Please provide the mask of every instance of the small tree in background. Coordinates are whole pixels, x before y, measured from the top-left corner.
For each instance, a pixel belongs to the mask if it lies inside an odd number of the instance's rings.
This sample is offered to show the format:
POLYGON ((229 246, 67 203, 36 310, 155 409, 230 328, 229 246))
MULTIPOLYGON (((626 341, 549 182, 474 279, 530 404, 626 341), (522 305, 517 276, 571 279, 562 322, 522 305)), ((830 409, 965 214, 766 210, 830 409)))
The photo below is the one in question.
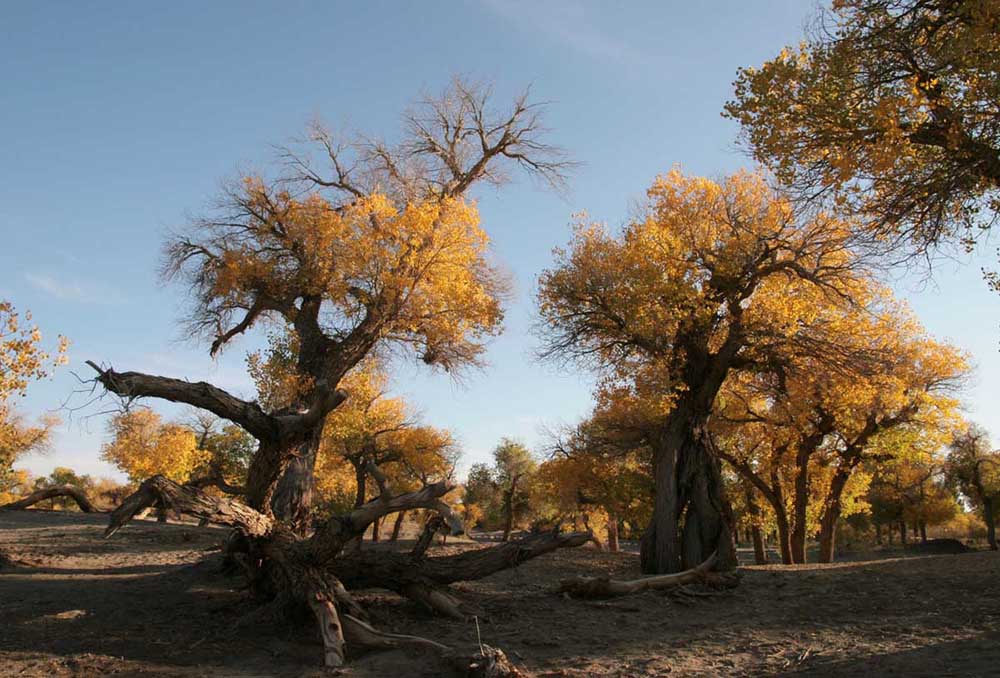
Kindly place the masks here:
POLYGON ((947 476, 964 496, 978 508, 986 524, 988 544, 992 550, 997 550, 996 525, 997 515, 1000 510, 1000 452, 991 449, 989 437, 985 430, 973 424, 967 430, 956 435, 951 443, 946 468, 947 476))
POLYGON ((493 451, 494 463, 494 476, 502 498, 503 531, 502 540, 508 541, 516 520, 521 518, 531 509, 528 500, 530 496, 530 486, 539 465, 528 449, 522 443, 505 437, 493 451))

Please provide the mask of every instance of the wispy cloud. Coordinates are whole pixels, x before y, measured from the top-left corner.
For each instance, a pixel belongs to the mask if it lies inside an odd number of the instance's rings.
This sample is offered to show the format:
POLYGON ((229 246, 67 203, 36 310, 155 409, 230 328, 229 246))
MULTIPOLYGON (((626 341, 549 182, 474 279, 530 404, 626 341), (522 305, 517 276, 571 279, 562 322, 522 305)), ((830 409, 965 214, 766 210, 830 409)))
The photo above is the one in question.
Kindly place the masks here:
POLYGON ((49 274, 30 272, 24 276, 28 283, 37 289, 59 299, 94 304, 116 304, 124 301, 124 297, 117 291, 98 284, 73 280, 61 280, 49 274))
POLYGON ((647 60, 642 53, 624 40, 610 34, 603 28, 591 9, 577 0, 549 0, 545 2, 534 0, 483 0, 484 6, 494 14, 515 25, 518 29, 539 34, 598 60, 609 60, 628 65, 640 65, 647 60))

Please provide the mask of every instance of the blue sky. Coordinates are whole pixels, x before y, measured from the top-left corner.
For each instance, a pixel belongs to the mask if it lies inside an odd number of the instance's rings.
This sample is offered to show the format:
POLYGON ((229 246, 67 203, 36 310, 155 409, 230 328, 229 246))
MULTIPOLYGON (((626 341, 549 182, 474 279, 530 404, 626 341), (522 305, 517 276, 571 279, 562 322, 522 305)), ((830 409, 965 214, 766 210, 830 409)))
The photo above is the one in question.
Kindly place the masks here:
MULTIPOLYGON (((58 408, 80 385, 72 373, 86 376, 85 359, 178 377, 209 380, 246 397, 253 393, 242 362, 253 336, 213 362, 204 347, 185 342, 175 323, 183 308, 183 290, 159 284, 156 273, 164 234, 204 207, 222 180, 242 168, 265 167, 273 158, 272 146, 300 133, 312 117, 392 138, 404 106, 424 89, 440 90, 454 73, 495 81, 500 98, 531 84, 536 97, 552 102, 546 117, 554 139, 584 164, 571 179, 569 195, 557 196, 523 181, 504 188, 479 190, 480 207, 498 256, 518 282, 505 334, 491 346, 489 367, 459 383, 405 364, 396 370, 395 391, 412 399, 430 423, 451 428, 465 446, 464 466, 484 459, 502 435, 540 443, 540 426, 574 421, 590 409, 590 379, 532 362, 533 292, 537 275, 551 260, 551 248, 568 240, 570 215, 580 209, 612 224, 620 223, 655 175, 678 163, 687 172, 718 175, 749 164, 734 144, 737 128, 719 115, 737 67, 761 62, 800 37, 812 4, 801 0, 685 2, 626 2, 458 0, 451 2, 198 2, 144 3, 78 2, 4 3, 0 15, 0 296, 31 312, 47 335, 64 334, 72 340, 71 363, 52 380, 35 385, 21 406, 29 416, 58 408)), ((993 247, 967 261, 939 265, 929 283, 912 274, 894 281, 932 333, 971 351, 979 368, 966 396, 970 414, 1000 438, 1000 295, 990 294, 978 273, 994 256, 993 247)), ((116 475, 99 457, 108 402, 64 413, 53 451, 21 464, 37 474, 63 464, 94 475, 116 475)))

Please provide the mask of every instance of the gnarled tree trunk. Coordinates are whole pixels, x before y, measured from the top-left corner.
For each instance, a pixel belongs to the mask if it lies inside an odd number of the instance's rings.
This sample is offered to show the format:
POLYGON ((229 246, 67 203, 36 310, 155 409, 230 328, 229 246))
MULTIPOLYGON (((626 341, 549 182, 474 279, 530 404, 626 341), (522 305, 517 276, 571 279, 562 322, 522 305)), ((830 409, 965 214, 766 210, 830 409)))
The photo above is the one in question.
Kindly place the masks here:
POLYGON ((678 405, 668 419, 667 426, 652 437, 652 446, 654 458, 655 500, 652 521, 642 536, 640 547, 641 570, 647 574, 676 573, 704 562, 715 553, 718 569, 733 569, 737 564, 730 509, 722 488, 721 472, 717 460, 710 452, 702 436, 707 416, 693 419, 678 405))
MULTIPOLYGON (((347 396, 318 381, 307 407, 267 413, 256 403, 241 400, 212 385, 130 372, 118 373, 92 364, 102 385, 124 398, 155 397, 203 408, 240 425, 260 442, 248 471, 243 500, 206 493, 199 482, 181 485, 157 475, 147 480, 112 513, 105 535, 110 537, 141 511, 157 505, 210 522, 235 528, 227 559, 246 571, 248 590, 275 610, 309 610, 319 624, 327 666, 343 664, 349 646, 359 650, 390 647, 419 646, 452 656, 451 649, 432 640, 377 631, 365 619, 364 609, 350 596, 341 579, 353 581, 360 578, 403 594, 443 614, 465 616, 462 605, 446 588, 451 582, 484 576, 560 547, 581 545, 592 537, 587 533, 564 535, 553 534, 445 558, 428 558, 425 553, 434 531, 429 529, 409 556, 381 558, 379 568, 366 562, 362 572, 352 568, 344 546, 360 538, 371 525, 391 514, 425 508, 439 515, 434 525, 446 525, 456 535, 465 529, 441 497, 455 488, 448 482, 429 483, 416 492, 394 494, 378 466, 369 463, 364 472, 378 484, 379 496, 317 526, 309 538, 291 522, 276 518, 275 503, 296 510, 307 505, 301 492, 288 502, 278 489, 287 467, 303 449, 317 443, 325 416, 347 396)), ((498 675, 509 664, 501 652, 483 647, 472 659, 461 658, 463 669, 477 675, 498 675)))
POLYGON ((298 531, 304 532, 308 529, 315 486, 315 465, 323 428, 320 426, 303 442, 297 446, 274 490, 271 500, 272 510, 276 518, 290 524, 298 531))

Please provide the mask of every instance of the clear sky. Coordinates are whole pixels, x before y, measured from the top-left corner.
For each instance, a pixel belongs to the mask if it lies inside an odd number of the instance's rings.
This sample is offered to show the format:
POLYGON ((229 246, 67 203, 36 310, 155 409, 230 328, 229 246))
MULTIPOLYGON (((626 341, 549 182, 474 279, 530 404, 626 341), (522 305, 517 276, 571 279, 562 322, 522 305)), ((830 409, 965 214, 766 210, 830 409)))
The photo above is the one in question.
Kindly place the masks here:
MULTIPOLYGON (((204 207, 222 179, 273 160, 272 145, 296 136, 313 117, 392 138, 404 106, 424 89, 441 90, 453 73, 494 81, 502 98, 529 84, 538 98, 552 102, 546 118, 554 139, 584 164, 572 178, 568 196, 557 196, 525 182, 476 194, 499 259, 513 272, 518 285, 503 337, 491 346, 488 368, 458 383, 410 366, 399 366, 394 388, 417 404, 429 423, 452 429, 465 447, 463 466, 484 459, 501 436, 515 436, 537 446, 542 426, 574 421, 587 412, 590 402, 589 378, 532 362, 533 293, 538 273, 551 262, 551 248, 568 240, 570 214, 585 209, 595 218, 619 225, 655 175, 678 163, 686 172, 719 175, 749 163, 735 146, 736 127, 719 115, 738 66, 759 63, 799 39, 813 3, 802 0, 597 2, 574 0, 456 0, 452 2, 174 2, 165 3, 75 2, 3 3, 0 15, 0 296, 30 311, 50 338, 59 332, 71 338, 71 364, 50 381, 35 385, 21 407, 31 416, 59 407, 87 375, 86 359, 193 380, 206 379, 246 397, 253 393, 242 362, 252 337, 213 362, 204 347, 186 343, 177 328, 184 290, 159 284, 156 273, 164 233, 204 207)), ((994 257, 993 247, 971 261, 938 266, 929 285, 910 275, 895 281, 932 333, 971 351, 978 366, 975 383, 966 394, 970 413, 1000 440, 1000 296, 989 293, 978 271, 994 257)), ((106 421, 101 403, 67 413, 51 453, 26 459, 22 465, 38 474, 62 464, 95 475, 116 475, 98 456, 106 421)))

